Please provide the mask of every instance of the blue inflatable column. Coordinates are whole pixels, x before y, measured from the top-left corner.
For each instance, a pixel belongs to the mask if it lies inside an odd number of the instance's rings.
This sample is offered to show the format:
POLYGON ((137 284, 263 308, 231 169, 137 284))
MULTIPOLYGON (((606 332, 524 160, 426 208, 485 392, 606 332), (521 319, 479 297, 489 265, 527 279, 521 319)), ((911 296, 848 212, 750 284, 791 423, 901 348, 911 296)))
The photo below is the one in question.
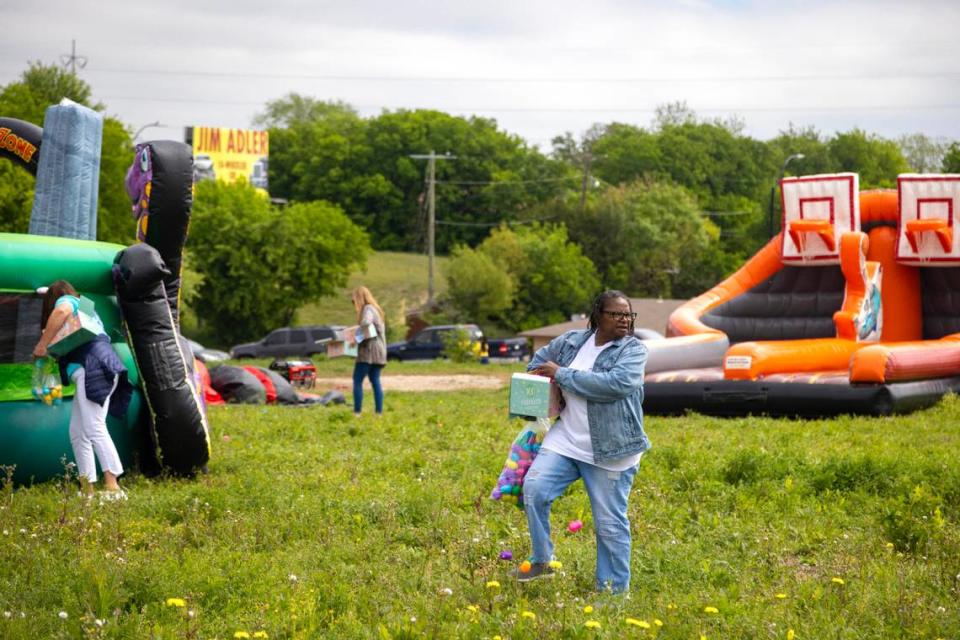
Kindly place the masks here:
POLYGON ((47 108, 45 116, 34 200, 29 228, 29 234, 55 236, 91 240, 96 240, 99 175, 102 140, 103 116, 88 108, 65 99, 61 103, 47 108))

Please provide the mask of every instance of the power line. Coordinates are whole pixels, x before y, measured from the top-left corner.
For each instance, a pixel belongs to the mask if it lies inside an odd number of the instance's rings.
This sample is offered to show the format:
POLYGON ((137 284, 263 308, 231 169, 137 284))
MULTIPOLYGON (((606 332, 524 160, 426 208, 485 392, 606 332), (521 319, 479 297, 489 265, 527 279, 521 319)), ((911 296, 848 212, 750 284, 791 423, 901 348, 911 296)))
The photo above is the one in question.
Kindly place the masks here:
POLYGON ((494 186, 539 183, 567 182, 573 180, 580 180, 578 176, 571 177, 538 179, 518 180, 490 181, 450 181, 438 180, 436 184, 453 185, 490 185, 494 186))
POLYGON ((549 216, 519 221, 502 220, 494 223, 466 222, 446 220, 435 220, 436 224, 451 226, 474 227, 495 227, 503 225, 518 225, 531 224, 537 222, 547 221, 557 219, 556 215, 549 216))
MULTIPOLYGON (((748 113, 777 112, 787 113, 877 111, 917 111, 956 110, 960 109, 960 104, 918 105, 873 105, 819 106, 727 107, 696 107, 696 113, 748 113)), ((386 109, 396 111, 403 110, 412 111, 423 110, 453 112, 533 112, 566 113, 570 112, 585 113, 630 113, 655 114, 658 109, 643 107, 548 107, 512 107, 430 106, 351 105, 356 109, 371 110, 386 109)), ((243 106, 263 106, 267 101, 179 98, 148 97, 142 96, 104 96, 100 99, 107 101, 126 101, 172 103, 186 103, 243 106)))
POLYGON ((142 77, 152 75, 235 78, 240 79, 269 79, 368 82, 502 83, 608 84, 639 83, 697 83, 766 82, 798 82, 821 81, 952 79, 960 78, 960 73, 955 71, 907 73, 895 72, 812 74, 734 75, 686 76, 569 76, 427 76, 312 74, 156 69, 98 68, 97 73, 124 74, 134 74, 142 77))

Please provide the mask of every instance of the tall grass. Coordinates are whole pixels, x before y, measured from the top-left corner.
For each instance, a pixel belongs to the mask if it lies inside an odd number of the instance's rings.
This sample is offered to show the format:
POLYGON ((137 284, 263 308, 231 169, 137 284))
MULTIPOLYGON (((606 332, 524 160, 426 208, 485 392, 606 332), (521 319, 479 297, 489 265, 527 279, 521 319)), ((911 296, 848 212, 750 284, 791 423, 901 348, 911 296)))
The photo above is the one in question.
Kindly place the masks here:
MULTIPOLYGON (((423 305, 427 301, 428 281, 428 260, 426 255, 394 252, 372 252, 368 260, 366 271, 351 274, 346 288, 342 289, 337 295, 308 304, 297 311, 296 323, 301 325, 320 324, 335 324, 350 325, 356 323, 356 313, 352 305, 350 294, 355 287, 362 285, 370 289, 386 313, 389 327, 396 327, 395 339, 402 339, 406 313, 423 305)), ((435 257, 434 272, 435 293, 440 294, 446 290, 446 282, 442 275, 442 265, 446 263, 447 257, 435 257)))
POLYGON ((522 559, 529 551, 522 512, 487 498, 518 425, 505 421, 506 391, 388 394, 386 415, 354 419, 347 406, 306 408, 231 406, 211 409, 215 453, 208 474, 193 480, 125 478, 129 501, 102 505, 79 498, 71 480, 0 493, 0 638, 321 638, 756 638, 959 638, 958 585, 960 578, 960 472, 956 464, 960 402, 952 397, 933 409, 903 417, 789 421, 759 418, 649 417, 646 424, 655 448, 643 459, 630 502, 634 546, 632 588, 628 600, 593 593, 594 547, 588 499, 579 483, 553 505, 560 576, 522 586, 510 580, 501 550, 522 559), (566 533, 565 524, 576 518, 587 524, 578 534, 566 533))

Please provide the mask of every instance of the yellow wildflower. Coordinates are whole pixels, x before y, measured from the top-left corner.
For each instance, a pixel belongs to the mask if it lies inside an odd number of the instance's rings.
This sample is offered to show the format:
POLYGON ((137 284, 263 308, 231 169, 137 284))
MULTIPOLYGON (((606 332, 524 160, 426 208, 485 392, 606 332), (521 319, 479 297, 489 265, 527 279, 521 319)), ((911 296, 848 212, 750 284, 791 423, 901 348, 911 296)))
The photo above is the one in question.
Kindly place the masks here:
POLYGON ((166 601, 166 605, 169 606, 177 607, 181 608, 186 607, 186 601, 180 598, 168 598, 166 601))
POLYGON ((248 632, 244 631, 236 631, 233 635, 234 638, 241 639, 246 638, 250 638, 250 634, 248 632))
POLYGON ((253 638, 269 638, 269 635, 264 631, 260 630, 253 633, 253 638))
POLYGON ((677 605, 673 603, 669 603, 667 606, 667 609, 670 610, 675 610, 677 609, 677 605))
POLYGON ((583 612, 587 614, 588 614, 592 613, 594 609, 591 605, 588 605, 583 608, 583 612))
POLYGON ((468 605, 467 608, 470 612, 474 613, 478 613, 480 608, 475 605, 468 605))
POLYGON ((562 568, 562 563, 558 561, 554 560, 553 560, 548 563, 549 567, 555 570, 558 570, 562 568))
POLYGON ((521 613, 521 617, 526 618, 532 620, 536 620, 536 616, 533 612, 529 611, 524 611, 521 613))
POLYGON ((708 606, 704 607, 704 612, 710 614, 718 614, 719 610, 715 607, 711 606, 708 606))
POLYGON ((497 589, 501 586, 499 582, 497 581, 488 581, 485 586, 489 589, 497 589))
POLYGON ((844 585, 845 583, 843 579, 839 577, 833 577, 830 582, 840 585, 844 585))
POLYGON ((502 638, 500 635, 496 635, 492 637, 492 640, 502 640, 502 638))
POLYGON ((793 629, 788 629, 787 635, 786 636, 786 640, 794 640, 795 636, 795 633, 793 629))
POLYGON ((594 620, 590 620, 585 623, 585 626, 588 628, 597 629, 601 628, 601 624, 598 621, 594 620))
POLYGON ((640 620, 633 618, 627 618, 625 621, 627 624, 639 627, 644 629, 648 629, 652 626, 644 620, 640 620))
POLYGON ((654 624, 658 627, 662 627, 664 623, 659 619, 654 619, 654 624))
POLYGON ((893 549, 895 545, 891 542, 887 542, 885 546, 888 549, 893 549))
POLYGON ((775 596, 775 598, 780 599, 785 599, 787 598, 787 594, 783 593, 777 593, 775 596))

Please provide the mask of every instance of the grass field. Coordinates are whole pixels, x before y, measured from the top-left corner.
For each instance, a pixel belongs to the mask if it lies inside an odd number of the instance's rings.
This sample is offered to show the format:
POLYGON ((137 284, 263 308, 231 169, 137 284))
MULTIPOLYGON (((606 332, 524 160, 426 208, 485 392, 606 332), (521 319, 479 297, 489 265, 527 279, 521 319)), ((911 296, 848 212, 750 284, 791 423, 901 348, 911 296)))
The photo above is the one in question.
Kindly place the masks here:
POLYGON ((844 639, 960 637, 960 532, 960 470, 957 465, 960 401, 951 397, 934 409, 902 417, 797 421, 756 418, 648 417, 647 427, 655 448, 642 461, 630 503, 634 543, 630 599, 593 594, 594 546, 588 502, 580 484, 554 504, 554 522, 561 573, 554 580, 519 586, 505 575, 511 564, 497 558, 504 549, 523 559, 529 550, 522 513, 487 498, 518 426, 505 420, 506 392, 389 393, 385 416, 354 419, 348 408, 216 407, 210 411, 214 451, 209 473, 195 480, 125 478, 129 501, 101 505, 80 499, 71 481, 0 492, 0 638, 481 638, 844 639), (570 535, 564 528, 573 518, 585 521, 584 530, 570 535))
MULTIPOLYGON (((426 255, 394 252, 372 252, 368 260, 366 272, 352 274, 345 289, 335 296, 306 305, 298 310, 295 321, 297 325, 324 324, 335 324, 350 325, 356 323, 356 313, 352 305, 350 294, 355 287, 362 285, 369 288, 385 311, 390 326, 398 328, 396 339, 401 339, 405 313, 426 303, 428 284, 428 259, 426 255)), ((434 257, 434 278, 435 294, 439 295, 446 290, 446 281, 442 275, 442 265, 446 263, 447 257, 434 257)))

